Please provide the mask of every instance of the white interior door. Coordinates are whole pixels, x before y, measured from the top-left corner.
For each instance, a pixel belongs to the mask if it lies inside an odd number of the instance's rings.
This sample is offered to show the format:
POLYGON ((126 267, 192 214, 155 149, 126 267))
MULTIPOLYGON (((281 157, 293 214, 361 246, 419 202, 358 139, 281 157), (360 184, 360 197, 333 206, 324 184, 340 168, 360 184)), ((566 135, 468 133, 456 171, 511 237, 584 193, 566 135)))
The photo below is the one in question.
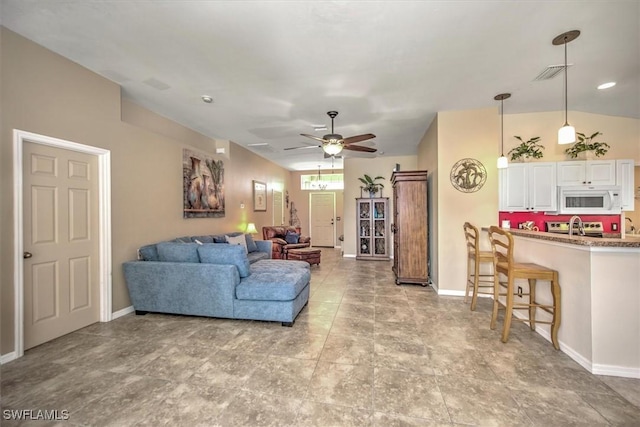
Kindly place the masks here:
POLYGON ((335 193, 310 193, 310 234, 312 246, 331 247, 335 247, 335 193))
POLYGON ((33 143, 25 142, 23 154, 23 183, 24 305, 24 348, 28 349, 96 322, 100 320, 99 248, 98 158, 93 155, 33 143))
POLYGON ((282 191, 273 190, 273 225, 283 225, 284 223, 283 197, 282 191))

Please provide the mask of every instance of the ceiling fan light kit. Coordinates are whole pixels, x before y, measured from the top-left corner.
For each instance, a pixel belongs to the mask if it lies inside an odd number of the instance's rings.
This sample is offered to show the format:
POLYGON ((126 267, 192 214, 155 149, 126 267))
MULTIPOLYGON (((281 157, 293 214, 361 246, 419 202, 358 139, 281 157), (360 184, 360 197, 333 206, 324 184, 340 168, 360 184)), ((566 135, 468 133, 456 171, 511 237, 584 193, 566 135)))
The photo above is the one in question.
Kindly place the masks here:
POLYGON ((326 113, 331 119, 331 133, 326 135, 322 138, 306 134, 302 134, 300 135, 321 142, 321 145, 313 147, 297 147, 285 148, 285 150, 289 150, 320 147, 328 156, 335 156, 342 152, 342 149, 362 152, 373 153, 377 151, 376 149, 368 147, 353 145, 351 144, 375 138, 375 134, 364 134, 345 138, 341 135, 334 132, 334 118, 338 115, 338 111, 330 111, 326 113))
POLYGON ((329 156, 334 156, 338 154, 342 151, 343 147, 344 146, 337 141, 331 141, 323 145, 322 148, 326 154, 331 155, 329 156))
POLYGON ((576 142, 576 137, 575 128, 568 123, 568 99, 567 54, 567 43, 568 43, 576 39, 580 34, 580 30, 572 30, 559 35, 552 40, 553 45, 564 45, 564 95, 565 117, 565 122, 558 132, 558 144, 570 144, 576 142))

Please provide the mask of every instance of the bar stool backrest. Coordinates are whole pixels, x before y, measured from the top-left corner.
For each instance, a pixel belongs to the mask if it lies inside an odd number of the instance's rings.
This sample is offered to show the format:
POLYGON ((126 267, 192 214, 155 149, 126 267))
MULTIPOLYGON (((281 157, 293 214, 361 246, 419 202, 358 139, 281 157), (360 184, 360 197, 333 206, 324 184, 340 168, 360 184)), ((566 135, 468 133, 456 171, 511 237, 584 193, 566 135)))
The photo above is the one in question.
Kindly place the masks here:
POLYGON ((495 226, 491 226, 489 230, 489 238, 494 258, 494 266, 505 263, 504 267, 511 269, 513 265, 513 254, 514 244, 513 237, 511 233, 495 226))
POLYGON ((479 233, 477 228, 468 222, 465 222, 463 227, 466 241, 468 256, 471 258, 477 258, 479 254, 479 233))

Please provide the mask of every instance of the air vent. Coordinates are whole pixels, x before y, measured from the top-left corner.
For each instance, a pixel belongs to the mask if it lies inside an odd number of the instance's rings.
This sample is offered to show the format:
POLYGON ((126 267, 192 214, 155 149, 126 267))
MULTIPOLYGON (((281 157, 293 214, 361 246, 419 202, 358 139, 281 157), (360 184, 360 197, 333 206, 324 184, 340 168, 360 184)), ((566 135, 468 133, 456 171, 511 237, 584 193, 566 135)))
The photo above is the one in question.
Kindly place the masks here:
POLYGON ((158 90, 165 90, 170 88, 171 86, 167 84, 166 83, 152 77, 147 79, 142 82, 145 83, 145 84, 158 90))
POLYGON ((254 152, 273 153, 276 151, 268 144, 260 145, 254 145, 248 144, 248 145, 254 152))
MULTIPOLYGON (((564 64, 559 65, 553 65, 549 66, 541 72, 532 80, 535 81, 548 80, 553 78, 564 71, 564 64)), ((568 68, 574 64, 567 64, 568 68)))

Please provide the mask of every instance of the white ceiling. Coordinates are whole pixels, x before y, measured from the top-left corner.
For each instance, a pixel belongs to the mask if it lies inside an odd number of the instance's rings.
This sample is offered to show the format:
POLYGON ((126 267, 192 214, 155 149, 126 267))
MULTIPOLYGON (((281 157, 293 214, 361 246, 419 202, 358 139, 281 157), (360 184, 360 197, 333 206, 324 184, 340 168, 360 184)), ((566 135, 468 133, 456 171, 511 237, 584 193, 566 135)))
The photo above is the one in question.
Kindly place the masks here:
POLYGON ((210 1, 2 0, 0 13, 2 25, 122 85, 124 97, 211 137, 231 140, 289 169, 301 170, 330 165, 319 148, 289 151, 283 148, 315 144, 299 133, 322 135, 329 132, 314 132, 313 125, 331 125, 326 111, 338 110, 334 129, 345 137, 368 132, 378 135, 370 144, 386 155, 413 155, 420 140, 437 111, 498 107, 495 94, 511 91, 512 97, 505 102, 505 113, 563 110, 563 74, 547 81, 532 81, 546 66, 563 64, 564 47, 551 45, 554 37, 568 30, 580 29, 580 37, 568 45, 569 109, 600 114, 640 118, 640 1, 565 1, 210 1), (616 87, 598 92, 597 84, 616 80, 616 87), (214 103, 204 104, 201 95, 212 95, 214 103), (251 144, 267 142, 267 146, 247 147, 251 144))

